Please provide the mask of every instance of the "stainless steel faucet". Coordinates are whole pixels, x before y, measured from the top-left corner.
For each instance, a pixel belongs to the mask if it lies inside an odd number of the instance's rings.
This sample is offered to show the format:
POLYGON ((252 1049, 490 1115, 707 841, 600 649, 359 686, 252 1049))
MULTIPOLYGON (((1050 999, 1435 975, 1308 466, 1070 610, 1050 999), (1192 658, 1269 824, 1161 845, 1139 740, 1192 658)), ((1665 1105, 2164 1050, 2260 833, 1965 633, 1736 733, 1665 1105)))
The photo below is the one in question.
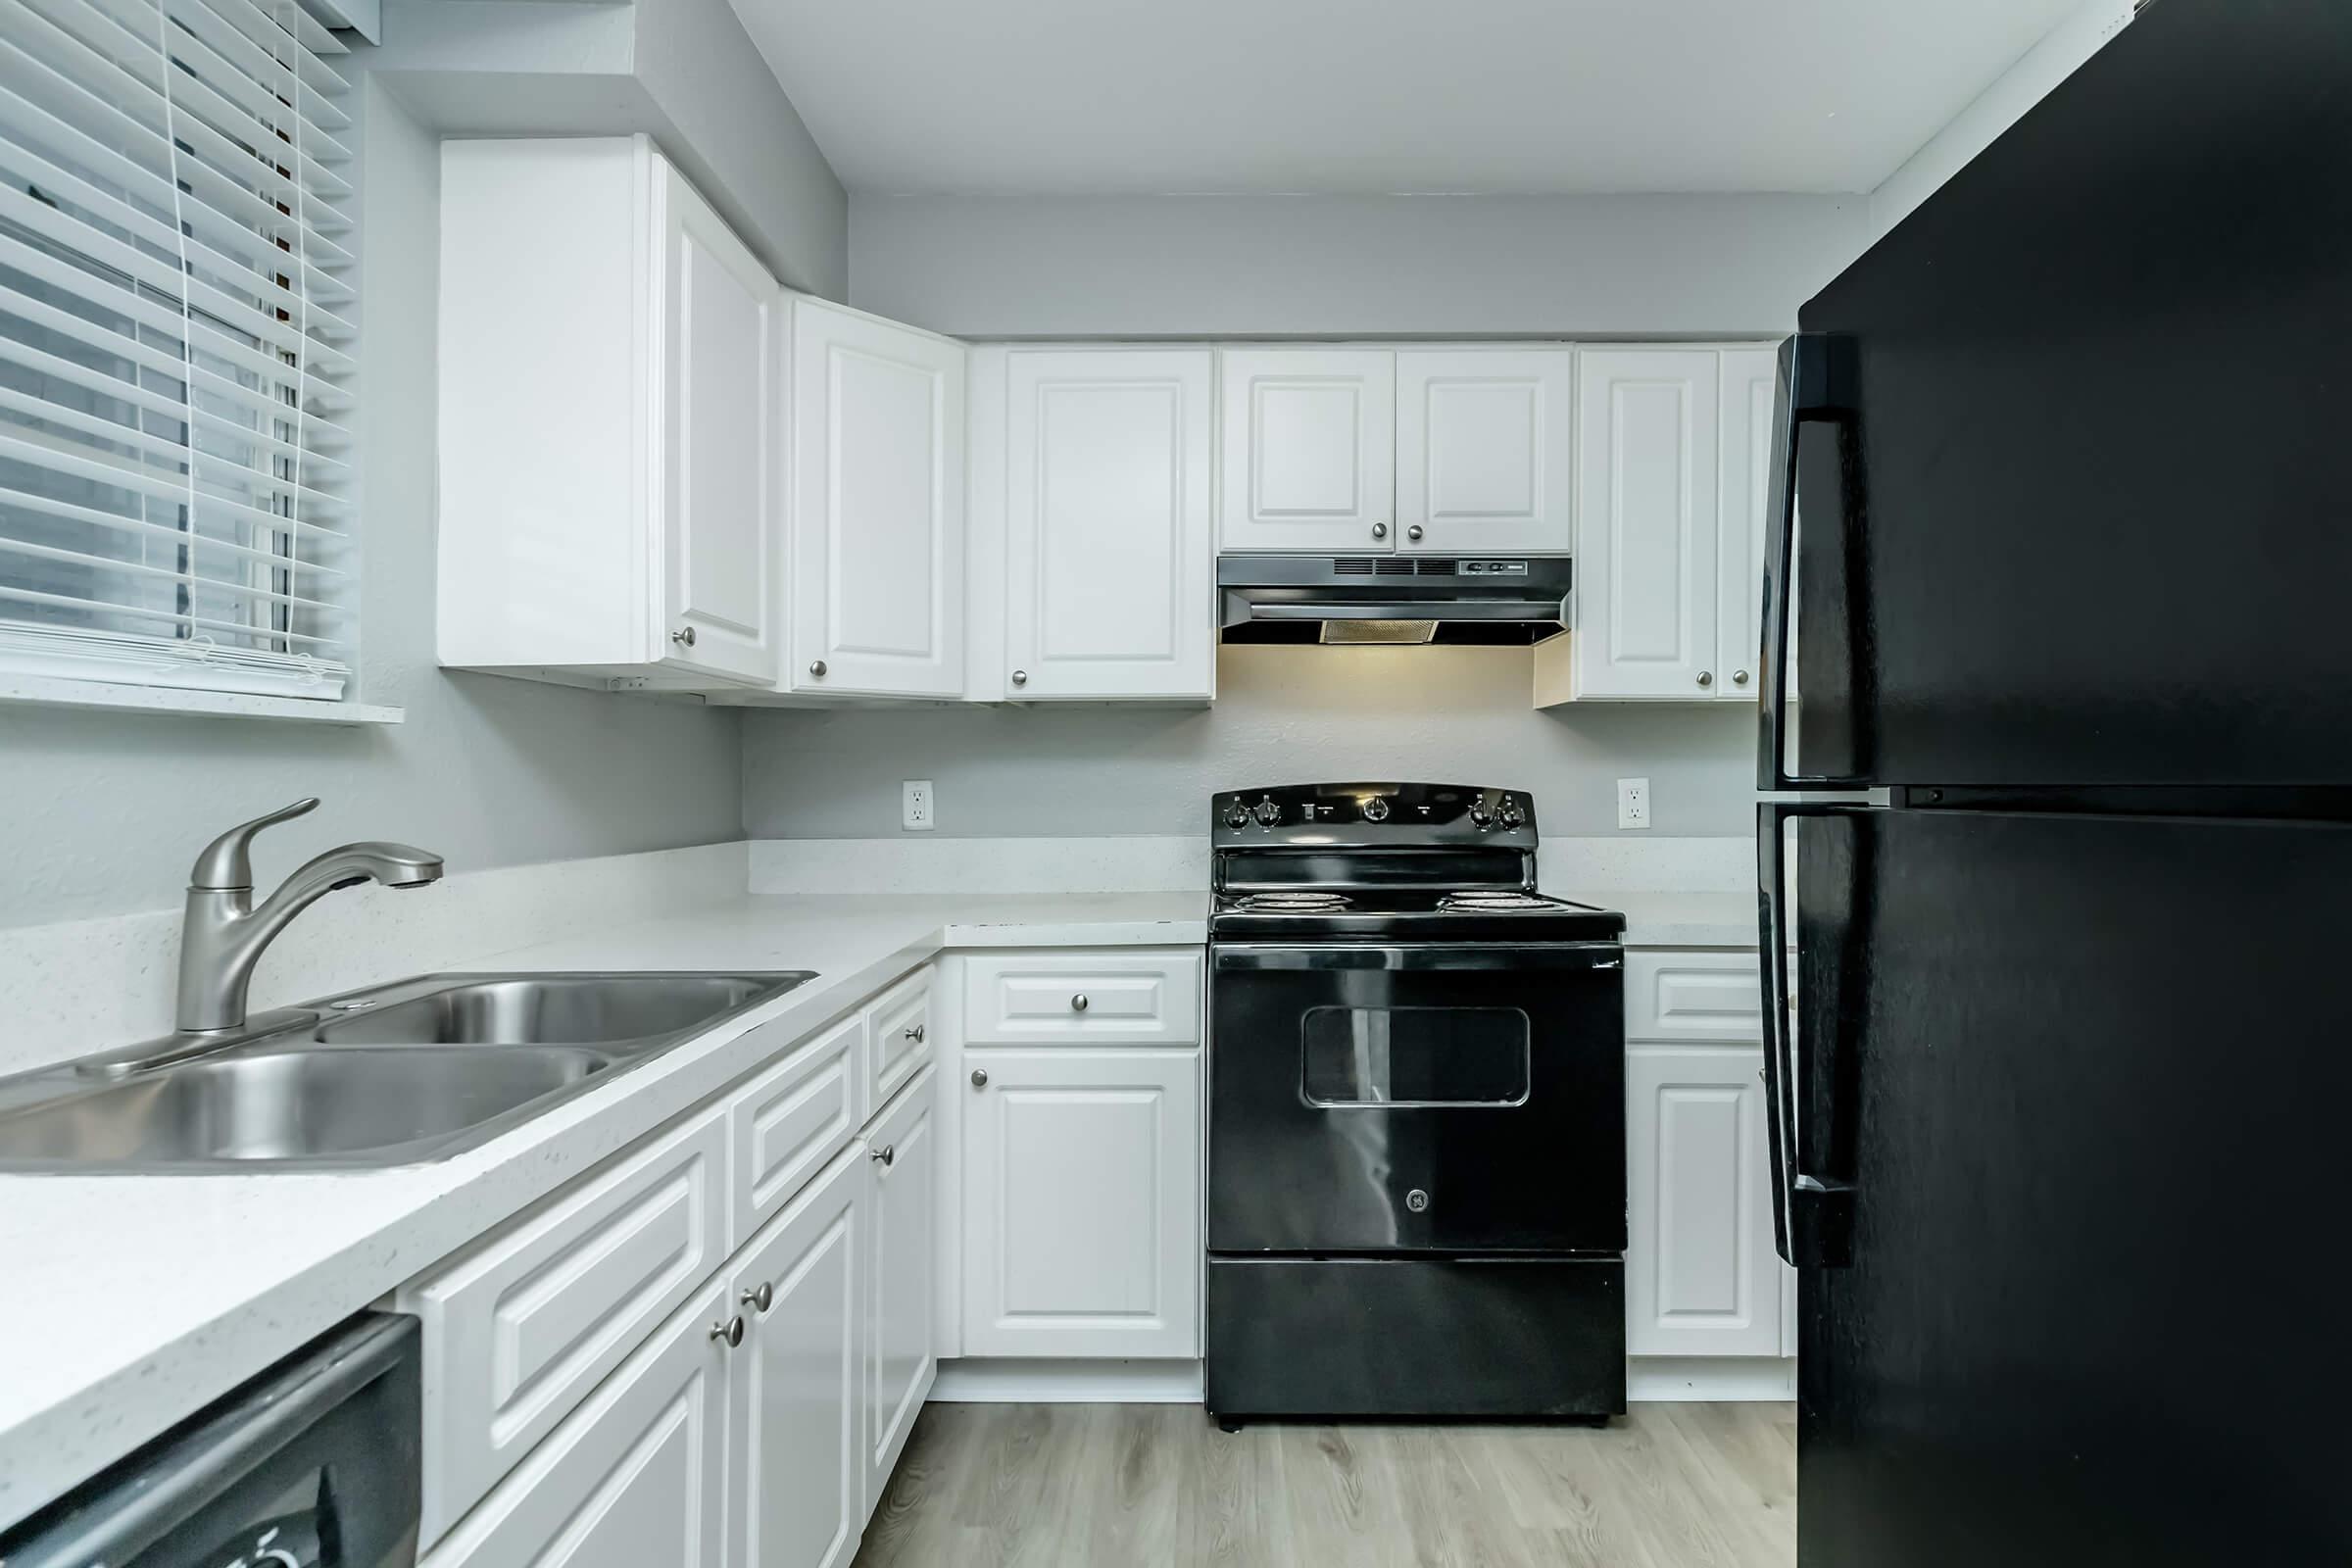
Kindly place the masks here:
POLYGON ((249 842, 262 829, 309 813, 320 803, 311 797, 226 831, 197 857, 187 893, 177 984, 177 1030, 181 1036, 205 1036, 239 1030, 246 1024, 248 989, 254 967, 263 952, 297 913, 327 892, 368 881, 404 888, 426 885, 441 879, 445 863, 436 854, 397 843, 360 842, 328 850, 300 866, 266 900, 255 906, 249 842))

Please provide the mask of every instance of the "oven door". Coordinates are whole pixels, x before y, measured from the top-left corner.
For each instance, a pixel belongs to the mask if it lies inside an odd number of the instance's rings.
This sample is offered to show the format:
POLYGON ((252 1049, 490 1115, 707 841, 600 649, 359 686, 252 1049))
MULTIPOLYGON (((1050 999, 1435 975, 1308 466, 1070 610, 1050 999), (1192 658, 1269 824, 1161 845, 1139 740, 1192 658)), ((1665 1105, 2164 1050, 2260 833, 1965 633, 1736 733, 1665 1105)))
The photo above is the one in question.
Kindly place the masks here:
POLYGON ((1622 1251, 1627 1237, 1621 950, 1613 943, 1507 946, 1216 944, 1212 946, 1207 1247, 1214 1253, 1393 1254, 1417 1252, 1622 1251))

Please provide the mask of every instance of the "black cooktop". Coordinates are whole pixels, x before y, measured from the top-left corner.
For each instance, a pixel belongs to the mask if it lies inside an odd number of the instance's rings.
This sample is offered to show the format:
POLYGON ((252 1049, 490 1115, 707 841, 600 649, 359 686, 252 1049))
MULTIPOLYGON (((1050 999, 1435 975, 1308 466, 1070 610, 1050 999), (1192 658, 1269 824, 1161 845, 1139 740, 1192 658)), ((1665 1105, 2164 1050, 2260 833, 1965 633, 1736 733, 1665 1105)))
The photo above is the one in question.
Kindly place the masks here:
POLYGON ((1590 906, 1508 889, 1396 888, 1347 891, 1308 887, 1218 894, 1212 905, 1208 927, 1213 940, 1288 940, 1306 939, 1541 942, 1616 940, 1626 928, 1623 914, 1590 906))

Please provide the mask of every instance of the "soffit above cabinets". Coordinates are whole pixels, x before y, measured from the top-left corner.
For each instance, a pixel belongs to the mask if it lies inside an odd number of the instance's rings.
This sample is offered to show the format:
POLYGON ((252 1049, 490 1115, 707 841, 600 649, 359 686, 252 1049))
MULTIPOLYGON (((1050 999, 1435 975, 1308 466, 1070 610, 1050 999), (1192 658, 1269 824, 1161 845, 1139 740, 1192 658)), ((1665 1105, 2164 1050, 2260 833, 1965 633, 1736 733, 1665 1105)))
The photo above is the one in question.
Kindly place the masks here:
POLYGON ((1745 0, 1484 0, 1474 6, 1361 0, 1341 7, 1209 0, 1179 6, 1103 6, 1093 0, 731 0, 748 30, 846 187, 882 193, 1390 193, 1860 192, 1874 188, 2068 14, 2077 0, 1977 0, 1945 5, 1840 0, 1780 6, 1745 0))

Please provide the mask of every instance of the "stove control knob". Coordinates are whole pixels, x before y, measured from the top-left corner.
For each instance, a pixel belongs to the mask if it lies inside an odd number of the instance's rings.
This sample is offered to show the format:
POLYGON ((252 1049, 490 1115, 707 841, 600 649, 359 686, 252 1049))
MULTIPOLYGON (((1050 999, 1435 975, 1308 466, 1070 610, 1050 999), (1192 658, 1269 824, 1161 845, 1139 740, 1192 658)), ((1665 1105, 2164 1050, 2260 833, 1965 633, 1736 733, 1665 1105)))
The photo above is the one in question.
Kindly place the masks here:
POLYGON ((1523 826, 1526 820, 1523 810, 1514 797, 1505 794, 1500 803, 1498 820, 1501 827, 1506 830, 1512 830, 1523 826))
POLYGON ((1484 830, 1494 825, 1494 818, 1487 805, 1484 795, 1473 798, 1469 810, 1469 816, 1475 827, 1484 830))
POLYGON ((1376 823, 1385 821, 1391 813, 1391 806, 1386 797, 1375 796, 1366 800, 1362 806, 1362 815, 1368 821, 1376 823))
POLYGON ((1255 819, 1261 825, 1271 827, 1279 821, 1281 814, 1280 807, 1268 796, 1261 799, 1252 811, 1255 819))
POLYGON ((1237 800, 1226 808, 1222 820, 1228 828, 1240 829, 1248 826, 1250 820, 1250 810, 1237 800))

